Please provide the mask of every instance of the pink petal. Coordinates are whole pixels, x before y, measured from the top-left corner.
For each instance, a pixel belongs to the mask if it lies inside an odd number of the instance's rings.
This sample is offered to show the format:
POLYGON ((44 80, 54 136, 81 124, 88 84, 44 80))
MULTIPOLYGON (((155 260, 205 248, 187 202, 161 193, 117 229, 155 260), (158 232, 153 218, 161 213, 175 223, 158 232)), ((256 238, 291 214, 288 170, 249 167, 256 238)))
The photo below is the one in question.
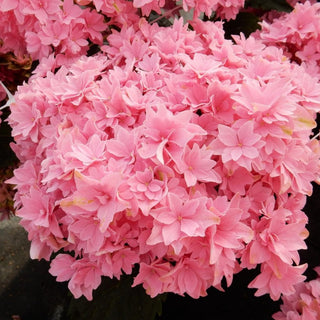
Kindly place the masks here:
MULTIPOLYGON (((196 234, 196 231, 199 227, 198 223, 190 219, 183 219, 181 222, 181 231, 182 231, 189 236, 198 236, 200 235, 198 231, 196 234)), ((204 230, 203 233, 204 235, 204 230)))
POLYGON ((253 122, 247 122, 243 125, 242 125, 238 131, 238 134, 239 140, 242 144, 246 146, 250 146, 254 144, 258 141, 260 140, 261 136, 253 133, 253 122))
POLYGON ((176 222, 170 225, 167 225, 162 228, 162 234, 165 246, 170 244, 174 241, 179 239, 181 234, 180 225, 180 223, 176 222))
POLYGON ((184 173, 184 178, 186 183, 188 187, 194 186, 196 184, 197 180, 197 179, 193 173, 189 170, 186 170, 184 173))
POLYGON ((165 211, 165 212, 159 214, 155 219, 161 223, 166 224, 168 224, 166 225, 174 223, 177 219, 176 215, 172 212, 165 211))
POLYGON ((253 147, 243 146, 242 149, 244 155, 248 158, 253 159, 258 157, 259 155, 259 153, 257 149, 253 147))
POLYGON ((234 129, 224 125, 218 125, 219 135, 218 134, 219 139, 224 145, 232 147, 238 145, 238 142, 237 135, 234 129))
POLYGON ((168 141, 169 140, 165 139, 158 145, 156 152, 156 156, 158 160, 159 160, 161 164, 164 164, 163 151, 165 146, 168 141))
POLYGON ((230 151, 232 160, 236 161, 241 157, 243 153, 241 148, 239 147, 237 148, 230 149, 232 150, 230 151))

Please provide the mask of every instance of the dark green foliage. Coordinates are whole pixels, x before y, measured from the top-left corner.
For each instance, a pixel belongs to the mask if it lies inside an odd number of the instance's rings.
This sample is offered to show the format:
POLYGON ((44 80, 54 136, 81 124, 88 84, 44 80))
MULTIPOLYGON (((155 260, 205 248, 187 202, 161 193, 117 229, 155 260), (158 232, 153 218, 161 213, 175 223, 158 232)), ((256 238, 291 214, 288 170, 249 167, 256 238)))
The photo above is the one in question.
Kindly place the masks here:
POLYGON ((223 292, 217 290, 216 288, 212 287, 207 290, 208 296, 197 299, 193 299, 188 296, 184 297, 170 293, 168 294, 166 302, 163 307, 163 315, 159 320, 232 320, 236 319, 255 320, 272 320, 272 315, 279 310, 281 301, 272 301, 268 295, 260 297, 254 297, 255 290, 247 288, 248 283, 259 274, 259 268, 252 270, 243 270, 234 276, 232 285, 223 292))
POLYGON ((6 110, 3 110, 3 114, 1 116, 2 121, 0 127, 0 168, 6 168, 10 166, 12 166, 18 162, 18 160, 16 157, 9 144, 13 141, 12 137, 11 136, 11 129, 10 127, 5 120, 7 117, 9 113, 8 109, 4 109, 6 110))
POLYGON ((148 296, 142 286, 139 286, 132 288, 132 276, 123 276, 120 281, 114 279, 104 278, 101 285, 93 294, 93 301, 88 301, 82 297, 79 299, 71 299, 67 313, 67 319, 70 320, 126 320, 152 320, 161 315, 162 311, 162 303, 164 302, 166 295, 161 295, 154 298, 153 299, 148 296))
POLYGON ((286 0, 250 0, 246 1, 246 7, 249 7, 257 9, 266 10, 266 11, 271 10, 276 10, 282 12, 291 12, 293 8, 288 4, 286 0))
POLYGON ((259 18, 255 15, 251 13, 247 12, 240 12, 237 16, 235 20, 231 20, 227 22, 224 23, 225 36, 227 39, 231 39, 232 35, 236 35, 242 33, 247 37, 253 32, 260 28, 259 22, 259 18))

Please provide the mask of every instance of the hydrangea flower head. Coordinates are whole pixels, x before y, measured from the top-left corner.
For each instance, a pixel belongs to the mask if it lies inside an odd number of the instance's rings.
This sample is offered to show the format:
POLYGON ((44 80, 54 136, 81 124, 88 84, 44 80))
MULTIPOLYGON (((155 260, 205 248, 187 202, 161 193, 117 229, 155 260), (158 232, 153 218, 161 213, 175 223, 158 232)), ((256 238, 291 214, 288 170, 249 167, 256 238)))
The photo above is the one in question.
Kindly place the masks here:
MULTIPOLYGON (((292 63, 277 46, 267 46, 262 32, 260 37, 235 37, 235 42, 225 39, 222 23, 196 19, 201 11, 210 16, 213 10, 229 20, 242 5, 244 1, 181 1, 184 9, 194 8, 193 31, 179 18, 169 28, 150 23, 142 16, 171 4, 164 1, 76 1, 42 1, 42 7, 25 0, 9 5, 2 1, 4 14, 14 16, 19 35, 27 40, 17 50, 25 51, 41 62, 29 81, 18 88, 8 121, 12 128, 13 148, 21 163, 10 182, 16 185, 16 208, 22 224, 29 234, 32 258, 50 260, 53 253, 59 253, 52 259, 50 271, 60 281, 69 281, 69 287, 76 298, 84 295, 89 301, 103 276, 120 278, 122 273, 130 274, 135 264, 140 268, 133 285, 141 284, 152 297, 167 291, 196 298, 206 295, 206 291, 211 285, 221 290, 223 277, 230 286, 234 274, 245 268, 251 269, 260 265, 260 273, 249 286, 258 289, 256 295, 269 294, 275 301, 282 294, 293 295, 295 286, 304 280, 305 265, 300 265, 298 250, 305 248, 307 216, 302 212, 304 200, 312 191, 312 182, 319 180, 319 140, 310 138, 320 106, 320 85, 313 73, 308 73, 304 65, 292 63), (86 54, 92 44, 100 46, 97 54, 86 54), (33 28, 25 29, 18 22, 30 22, 33 28), (42 25, 43 19, 50 19, 50 24, 42 25), (104 23, 103 15, 111 19, 104 23)), ((305 5, 309 14, 317 15, 316 7, 305 5)), ((308 33, 310 24, 306 22, 300 33, 308 33)))

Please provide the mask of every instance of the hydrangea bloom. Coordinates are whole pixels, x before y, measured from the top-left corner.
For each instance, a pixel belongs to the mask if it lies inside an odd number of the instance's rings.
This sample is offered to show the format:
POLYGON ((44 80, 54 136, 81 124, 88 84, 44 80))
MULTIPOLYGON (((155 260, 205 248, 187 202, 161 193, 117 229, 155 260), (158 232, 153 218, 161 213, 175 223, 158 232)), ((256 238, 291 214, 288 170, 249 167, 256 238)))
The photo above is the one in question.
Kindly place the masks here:
POLYGON ((21 58, 29 54, 33 60, 40 60, 47 57, 53 52, 58 58, 53 67, 58 67, 64 64, 68 61, 87 53, 89 46, 88 39, 91 43, 101 45, 103 41, 102 32, 106 27, 103 16, 94 10, 87 8, 82 9, 71 0, 62 1, 58 0, 43 0, 39 1, 25 0, 10 1, 0 0, 0 7, 1 11, 0 18, 1 25, 0 30, 0 53, 14 52, 17 57, 21 58))
MULTIPOLYGON (((302 210, 306 196, 312 193, 311 182, 319 179, 319 141, 310 137, 320 105, 320 85, 312 75, 306 74, 303 66, 291 64, 280 49, 264 45, 262 41, 252 38, 235 37, 236 43, 225 39, 221 23, 192 21, 193 32, 179 19, 168 28, 151 25, 128 9, 132 6, 148 11, 147 6, 164 6, 160 1, 95 1, 95 7, 121 25, 121 31, 113 29, 100 53, 90 57, 84 55, 59 68, 39 69, 28 83, 18 88, 9 120, 15 142, 12 146, 21 162, 10 182, 17 186, 16 204, 21 223, 30 235, 32 258, 50 259, 52 253, 61 251, 52 261, 50 271, 60 281, 69 281, 69 287, 75 297, 83 295, 92 300, 92 292, 100 283, 101 276, 120 277, 123 272, 130 274, 134 265, 139 264, 139 272, 133 285, 142 284, 151 297, 167 291, 198 297, 206 295, 206 290, 212 286, 222 290, 221 282, 224 277, 230 286, 234 274, 245 268, 251 269, 261 264, 261 273, 249 286, 258 289, 257 294, 269 293, 272 299, 279 299, 280 293, 293 294, 295 285, 303 281, 305 265, 299 265, 298 250, 305 248, 307 218, 302 210)), ((67 43, 63 44, 64 27, 83 20, 86 9, 76 9, 66 0, 63 8, 68 15, 59 14, 65 23, 48 26, 40 32, 42 39, 55 39, 63 52, 81 47, 83 39, 69 48, 67 43)), ((198 1, 201 11, 209 10, 206 2, 198 1)), ((43 61, 55 65, 54 57, 46 56, 43 61)), ((75 27, 72 31, 77 39, 79 29, 75 27)), ((92 38, 94 27, 85 35, 92 38)), ((189 8, 194 5, 186 1, 182 3, 189 8)), ((77 1, 83 6, 91 1, 77 1)), ((234 1, 228 6, 244 4, 234 1)))
POLYGON ((255 34, 258 38, 262 39, 265 44, 270 45, 274 45, 283 49, 285 54, 290 60, 300 64, 304 64, 309 73, 319 76, 320 70, 319 68, 320 54, 318 43, 320 38, 320 25, 319 21, 320 11, 320 4, 314 1, 303 1, 304 3, 295 2, 292 3, 295 4, 294 9, 291 13, 282 15, 271 22, 264 21, 261 23, 262 29, 255 34))
POLYGON ((28 54, 35 60, 46 58, 52 52, 60 58, 56 61, 56 67, 60 66, 75 58, 87 53, 91 43, 101 45, 103 41, 103 34, 107 29, 107 25, 127 27, 139 21, 139 10, 147 17, 152 10, 160 14, 162 8, 166 9, 170 8, 173 14, 180 9, 187 10, 194 10, 194 19, 203 12, 210 16, 214 11, 220 17, 229 20, 235 18, 240 9, 244 7, 244 0, 189 1, 185 0, 179 5, 176 1, 154 0, 142 1, 136 0, 132 2, 125 0, 107 1, 97 0, 89 1, 78 0, 75 5, 73 0, 63 1, 59 0, 47 1, 18 0, 12 1, 0 0, 0 18, 1 26, 0 53, 14 52, 18 58, 28 54), (95 10, 90 10, 89 3, 93 6, 95 10), (108 23, 104 23, 104 16, 108 19, 108 23))

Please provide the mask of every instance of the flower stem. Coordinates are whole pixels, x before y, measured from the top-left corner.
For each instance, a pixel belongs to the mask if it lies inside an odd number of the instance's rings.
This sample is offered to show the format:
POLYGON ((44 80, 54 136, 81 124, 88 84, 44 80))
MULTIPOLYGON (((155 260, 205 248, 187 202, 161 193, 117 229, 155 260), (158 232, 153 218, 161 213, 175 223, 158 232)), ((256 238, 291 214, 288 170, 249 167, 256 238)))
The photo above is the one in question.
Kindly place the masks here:
POLYGON ((169 10, 162 14, 158 17, 150 22, 152 24, 156 22, 157 22, 163 18, 170 16, 172 13, 181 9, 183 8, 181 7, 183 6, 179 5, 173 8, 174 9, 169 10))

